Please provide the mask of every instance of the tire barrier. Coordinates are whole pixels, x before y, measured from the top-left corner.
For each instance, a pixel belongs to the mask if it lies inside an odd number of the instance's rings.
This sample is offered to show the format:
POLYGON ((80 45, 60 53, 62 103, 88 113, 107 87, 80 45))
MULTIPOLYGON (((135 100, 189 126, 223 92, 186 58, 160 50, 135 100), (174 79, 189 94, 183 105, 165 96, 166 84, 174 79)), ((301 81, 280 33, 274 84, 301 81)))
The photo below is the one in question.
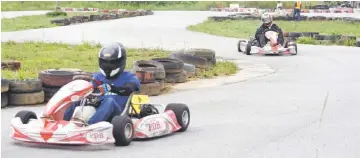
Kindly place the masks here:
POLYGON ((358 48, 356 41, 357 37, 356 36, 342 35, 322 35, 318 33, 320 32, 284 32, 283 34, 285 38, 292 40, 296 40, 300 37, 309 37, 315 40, 329 42, 329 43, 337 41, 338 42, 350 41, 354 41, 355 42, 354 45, 356 45, 358 48))
POLYGON ((170 55, 169 58, 176 59, 180 60, 185 63, 191 64, 198 68, 206 68, 210 65, 208 65, 208 60, 205 58, 192 55, 188 54, 186 54, 182 51, 177 51, 179 52, 175 52, 170 55))
POLYGON ((10 80, 9 87, 11 93, 30 93, 42 91, 42 84, 41 80, 37 79, 26 79, 22 80, 16 79, 14 80, 10 80))
POLYGON ((165 78, 165 82, 168 83, 183 83, 187 81, 187 74, 185 70, 180 71, 182 72, 176 73, 167 73, 165 78))
MULTIPOLYGON (((304 13, 359 13, 359 9, 355 8, 331 8, 319 5, 314 8, 314 7, 309 8, 311 9, 301 9, 301 12, 304 13)), ((212 11, 225 12, 229 12, 248 13, 256 13, 269 12, 273 12, 276 10, 274 9, 266 9, 248 8, 211 8, 208 10, 212 11)), ((290 14, 293 12, 293 9, 284 9, 280 11, 283 11, 287 13, 290 14)))
MULTIPOLYGON (((44 92, 43 90, 41 81, 38 79, 15 79, 13 80, 9 80, 9 86, 8 90, 4 96, 8 97, 6 103, 10 105, 26 105, 39 104, 44 102, 44 92)), ((2 105, 2 107, 6 107, 6 105, 2 105)))
POLYGON ((45 94, 44 99, 45 102, 48 102, 53 96, 61 87, 43 87, 43 90, 45 94))
POLYGON ((21 64, 20 61, 11 60, 9 61, 1 61, 1 70, 8 70, 15 71, 20 69, 21 68, 21 64))
MULTIPOLYGON (((194 48, 184 50, 186 49, 179 50, 165 58, 155 58, 148 60, 143 60, 135 61, 131 70, 139 79, 141 83, 139 93, 151 96, 156 96, 161 94, 162 90, 165 89, 168 83, 182 83, 186 82, 188 78, 193 77, 197 74, 216 64, 215 51, 209 49, 194 48)), ((63 86, 73 80, 80 79, 87 80, 92 77, 94 73, 90 72, 85 72, 81 69, 67 68, 59 68, 55 69, 49 69, 41 71, 37 79, 12 79, 14 80, 2 79, 1 81, 2 109, 10 105, 27 105, 40 104, 49 101, 59 90, 63 86)))
POLYGON ((140 61, 135 61, 133 64, 132 72, 141 71, 153 71, 155 74, 155 79, 162 80, 165 78, 165 71, 164 67, 161 63, 151 60, 138 60, 140 61))
POLYGON ((10 105, 30 105, 39 104, 44 102, 44 91, 38 91, 40 92, 26 93, 9 93, 8 101, 10 105))
POLYGON ((158 82, 156 81, 152 83, 142 83, 141 85, 140 92, 138 93, 151 96, 156 96, 160 94, 161 92, 161 84, 158 82))
POLYGON ((10 81, 6 79, 3 79, 2 77, 1 82, 1 108, 3 108, 7 107, 8 103, 8 94, 10 81))
POLYGON ((162 64, 164 68, 166 73, 178 73, 182 72, 184 64, 181 60, 174 59, 170 58, 154 58, 151 60, 158 62, 162 64))
POLYGON ((55 24, 59 26, 64 26, 72 24, 71 23, 69 18, 63 18, 59 19, 55 19, 50 21, 51 24, 55 24))
POLYGON ((151 96, 155 96, 160 94, 161 90, 165 88, 164 81, 166 75, 164 66, 160 63, 156 61, 152 60, 140 60, 134 62, 131 71, 136 74, 139 79, 141 83, 140 94, 143 94, 151 96))
POLYGON ((135 73, 141 83, 151 83, 155 82, 155 72, 153 71, 136 71, 135 73))
POLYGON ((100 13, 99 15, 95 14, 97 15, 92 14, 84 16, 73 16, 69 18, 52 19, 50 22, 51 24, 55 24, 59 26, 64 26, 81 23, 103 20, 111 20, 123 18, 140 16, 153 15, 153 11, 149 10, 143 10, 129 11, 120 9, 116 10, 100 10, 97 8, 61 8, 62 11, 69 12, 82 12, 80 11, 92 12, 96 13, 96 12, 100 13))
POLYGON ((209 66, 212 66, 216 64, 216 58, 215 51, 210 49, 198 48, 190 48, 192 49, 188 49, 184 51, 185 54, 189 54, 194 56, 201 57, 207 59, 209 66))
POLYGON ((7 107, 8 103, 8 93, 6 92, 2 92, 1 95, 1 108, 3 108, 7 107))
POLYGON ((74 76, 79 75, 93 76, 92 75, 92 73, 84 72, 83 71, 79 69, 64 68, 61 68, 57 69, 50 69, 44 70, 39 73, 39 79, 41 80, 44 93, 44 100, 45 102, 49 101, 52 96, 64 85, 72 81, 74 76))
MULTIPOLYGON (((335 17, 315 16, 305 16, 301 15, 300 17, 302 21, 325 21, 323 20, 332 21, 340 21, 352 23, 358 23, 360 22, 360 18, 350 17, 335 17)), ((260 19, 259 15, 251 15, 239 13, 235 14, 226 16, 212 16, 208 17, 208 20, 212 20, 218 22, 219 22, 227 20, 258 20, 260 19)), ((274 15, 273 18, 274 20, 283 21, 292 21, 292 15, 274 15)))
POLYGON ((3 79, 2 77, 1 82, 1 93, 9 91, 9 89, 10 81, 6 79, 3 79))
POLYGON ((99 10, 99 8, 76 8, 64 7, 59 8, 63 11, 68 12, 74 12, 89 11, 98 12, 99 10))
POLYGON ((64 68, 60 68, 58 69, 49 69, 42 71, 39 73, 39 77, 42 82, 43 86, 48 87, 60 87, 72 81, 73 77, 76 75, 84 74, 83 73, 83 71, 79 69, 64 68))
POLYGON ((187 74, 187 78, 191 78, 191 77, 195 76, 195 72, 196 68, 194 65, 186 63, 184 63, 184 65, 183 69, 187 74))

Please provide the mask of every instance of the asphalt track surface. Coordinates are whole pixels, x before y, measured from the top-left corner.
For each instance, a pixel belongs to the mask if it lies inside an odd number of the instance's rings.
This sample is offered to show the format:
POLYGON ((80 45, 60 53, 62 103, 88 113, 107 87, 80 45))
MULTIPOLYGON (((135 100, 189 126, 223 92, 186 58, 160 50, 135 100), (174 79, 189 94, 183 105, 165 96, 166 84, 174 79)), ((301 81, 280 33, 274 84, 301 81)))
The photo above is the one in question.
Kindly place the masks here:
POLYGON ((112 41, 119 41, 128 47, 156 47, 161 46, 166 49, 174 49, 188 47, 204 47, 216 50, 218 56, 229 58, 246 60, 255 63, 264 63, 277 70, 274 74, 251 80, 222 86, 174 93, 151 98, 153 102, 161 103, 178 102, 183 102, 189 105, 191 112, 191 124, 188 130, 182 133, 177 133, 167 137, 146 141, 135 141, 128 147, 100 146, 73 147, 61 146, 38 146, 16 143, 8 137, 8 131, 9 121, 18 110, 28 109, 40 113, 44 107, 21 107, 1 109, 2 138, 2 157, 17 158, 29 156, 36 157, 49 156, 53 158, 74 157, 129 157, 134 158, 155 157, 159 158, 206 157, 225 157, 236 158, 240 157, 303 158, 315 157, 320 158, 351 158, 360 157, 360 96, 360 48, 352 47, 299 45, 299 54, 295 56, 247 56, 236 51, 236 43, 238 39, 232 38, 219 37, 185 30, 186 26, 200 22, 210 15, 217 15, 226 13, 206 12, 155 12, 154 16, 148 16, 91 23, 56 28, 2 33, 2 40, 14 40, 18 41, 31 40, 61 41, 69 43, 80 43, 82 39, 92 40, 106 44, 112 41))

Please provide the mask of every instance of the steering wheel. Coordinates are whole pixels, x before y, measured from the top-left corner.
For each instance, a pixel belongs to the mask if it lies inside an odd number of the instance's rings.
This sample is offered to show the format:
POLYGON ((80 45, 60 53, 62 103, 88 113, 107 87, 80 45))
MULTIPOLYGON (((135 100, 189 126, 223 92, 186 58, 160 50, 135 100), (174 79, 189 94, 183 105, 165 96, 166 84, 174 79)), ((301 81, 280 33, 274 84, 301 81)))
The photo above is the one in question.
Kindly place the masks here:
MULTIPOLYGON (((91 81, 95 83, 97 85, 101 85, 102 83, 101 81, 97 80, 94 78, 90 76, 86 75, 75 75, 73 78, 73 80, 85 80, 91 82, 91 81)), ((104 95, 101 93, 91 93, 90 96, 97 97, 104 95)), ((98 90, 97 87, 94 87, 94 91, 97 90, 98 90)))

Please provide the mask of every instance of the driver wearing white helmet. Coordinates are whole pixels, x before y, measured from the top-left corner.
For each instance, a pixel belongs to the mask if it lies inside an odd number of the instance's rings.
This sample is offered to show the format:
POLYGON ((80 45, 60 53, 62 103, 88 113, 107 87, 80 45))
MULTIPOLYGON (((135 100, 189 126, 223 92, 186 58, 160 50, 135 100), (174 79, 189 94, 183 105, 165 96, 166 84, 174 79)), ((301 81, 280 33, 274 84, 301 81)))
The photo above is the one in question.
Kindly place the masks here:
POLYGON ((284 41, 283 33, 281 29, 277 25, 273 23, 273 19, 271 15, 267 13, 264 13, 261 17, 262 24, 257 30, 255 34, 255 38, 259 43, 260 47, 264 47, 265 46, 267 42, 267 38, 265 36, 265 32, 269 30, 270 30, 274 31, 278 33, 278 44, 283 45, 284 41))

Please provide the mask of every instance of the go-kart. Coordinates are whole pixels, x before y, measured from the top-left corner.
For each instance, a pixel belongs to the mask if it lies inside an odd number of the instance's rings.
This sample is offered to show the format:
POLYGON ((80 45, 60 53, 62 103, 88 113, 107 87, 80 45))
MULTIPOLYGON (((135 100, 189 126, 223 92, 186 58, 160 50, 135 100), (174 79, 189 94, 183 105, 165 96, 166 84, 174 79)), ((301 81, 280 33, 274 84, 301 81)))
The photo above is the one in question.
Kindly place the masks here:
POLYGON ((180 132, 186 131, 190 122, 190 111, 186 104, 174 103, 168 104, 165 109, 162 105, 156 104, 149 104, 149 97, 146 95, 141 95, 133 93, 129 98, 122 113, 114 117, 108 121, 104 121, 89 125, 85 123, 95 112, 95 108, 99 102, 98 97, 103 94, 94 92, 93 84, 87 80, 81 79, 75 79, 62 87, 48 102, 42 115, 39 120, 35 113, 27 110, 19 111, 11 121, 10 130, 10 137, 16 140, 26 142, 52 144, 68 144, 85 145, 114 144, 117 146, 126 146, 130 144, 133 139, 149 138, 158 137, 179 131, 180 132), (80 105, 76 107, 72 119, 68 121, 63 120, 64 112, 72 103, 80 100, 80 105), (144 115, 144 110, 147 110, 148 115, 144 115), (143 107, 152 107, 150 113, 148 108, 143 107))
POLYGON ((239 40, 237 45, 238 51, 238 52, 242 52, 247 55, 258 54, 277 54, 282 55, 284 54, 297 55, 297 45, 295 41, 286 41, 283 47, 277 42, 278 37, 278 33, 274 31, 269 30, 265 32, 265 36, 267 40, 267 44, 263 47, 262 46, 261 48, 259 43, 256 39, 252 38, 249 41, 245 40, 239 40))

